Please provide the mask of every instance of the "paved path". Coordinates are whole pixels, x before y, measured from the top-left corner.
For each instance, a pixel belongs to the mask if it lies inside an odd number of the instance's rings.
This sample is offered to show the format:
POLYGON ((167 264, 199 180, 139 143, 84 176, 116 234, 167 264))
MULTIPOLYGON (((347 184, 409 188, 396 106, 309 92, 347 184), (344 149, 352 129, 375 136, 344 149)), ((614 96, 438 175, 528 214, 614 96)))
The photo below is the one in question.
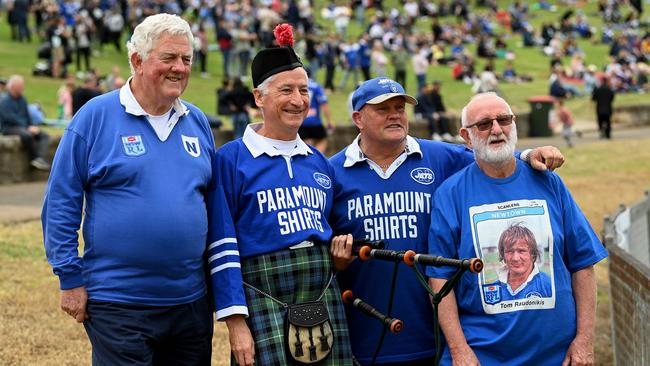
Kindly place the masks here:
MULTIPOLYGON (((38 182, 4 185, 0 185, 0 224, 5 223, 12 223, 39 219, 46 182, 38 182)), ((524 138, 519 140, 518 149, 547 145, 552 145, 563 148, 565 143, 561 136, 556 135, 552 137, 536 138, 524 138)), ((645 127, 623 128, 619 128, 613 131, 613 138, 617 140, 624 139, 650 138, 650 125, 645 127)), ((583 123, 578 123, 576 129, 583 132, 582 138, 574 138, 576 145, 598 142, 599 138, 598 135, 591 124, 583 123)))
POLYGON ((0 223, 18 222, 36 219, 40 219, 40 214, 45 186, 46 182, 32 182, 27 183, 4 185, 0 185, 0 223))

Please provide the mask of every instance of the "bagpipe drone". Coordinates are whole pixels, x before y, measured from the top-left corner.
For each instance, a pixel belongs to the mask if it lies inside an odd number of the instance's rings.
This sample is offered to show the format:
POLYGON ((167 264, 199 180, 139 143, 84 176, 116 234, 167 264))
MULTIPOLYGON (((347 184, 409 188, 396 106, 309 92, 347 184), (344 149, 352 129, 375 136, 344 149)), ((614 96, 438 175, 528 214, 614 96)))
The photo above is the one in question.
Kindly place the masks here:
POLYGON ((430 295, 433 307, 434 325, 434 330, 436 341, 436 349, 435 364, 438 365, 442 350, 441 336, 438 320, 438 306, 444 297, 450 292, 466 271, 477 274, 483 270, 483 262, 480 258, 457 259, 417 253, 412 250, 400 251, 385 249, 385 244, 382 240, 374 241, 362 239, 354 239, 352 246, 352 253, 362 261, 377 260, 395 262, 387 312, 383 314, 371 305, 358 298, 349 290, 343 291, 342 296, 344 303, 381 322, 383 326, 381 335, 371 363, 373 365, 382 345, 384 337, 387 331, 397 334, 406 326, 400 319, 393 318, 391 314, 396 284, 397 270, 400 263, 404 263, 413 270, 418 280, 430 295), (430 287, 426 278, 416 264, 423 266, 448 266, 457 268, 457 270, 438 292, 434 292, 430 287))

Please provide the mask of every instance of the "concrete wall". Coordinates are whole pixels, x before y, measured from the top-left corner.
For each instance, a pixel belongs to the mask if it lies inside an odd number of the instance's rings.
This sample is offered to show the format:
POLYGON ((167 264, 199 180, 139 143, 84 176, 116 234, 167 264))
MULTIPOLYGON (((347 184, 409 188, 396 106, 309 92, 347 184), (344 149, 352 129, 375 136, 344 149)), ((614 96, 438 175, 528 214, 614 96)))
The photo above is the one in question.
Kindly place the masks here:
POLYGON ((621 366, 641 366, 650 365, 650 269, 617 245, 608 245, 610 257, 609 262, 610 294, 612 321, 612 336, 615 364, 621 366))
MULTIPOLYGON (((33 169, 29 164, 29 160, 26 150, 24 150, 18 136, 4 136, 0 135, 0 184, 35 181, 40 181, 47 180, 50 173, 33 169)), ((60 140, 60 136, 50 137, 50 147, 46 160, 51 161, 60 140)))

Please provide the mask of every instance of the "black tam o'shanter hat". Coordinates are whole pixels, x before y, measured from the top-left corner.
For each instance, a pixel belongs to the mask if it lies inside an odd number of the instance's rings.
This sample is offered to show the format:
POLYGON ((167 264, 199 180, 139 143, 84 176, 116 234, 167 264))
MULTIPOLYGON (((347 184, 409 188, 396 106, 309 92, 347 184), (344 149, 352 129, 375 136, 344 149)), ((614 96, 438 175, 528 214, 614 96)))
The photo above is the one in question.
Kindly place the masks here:
POLYGON ((281 72, 290 70, 303 66, 302 62, 293 49, 294 40, 291 25, 287 24, 281 24, 275 27, 274 32, 275 38, 280 47, 269 48, 263 49, 257 53, 252 62, 251 67, 253 83, 253 87, 258 87, 262 82, 271 76, 281 72))

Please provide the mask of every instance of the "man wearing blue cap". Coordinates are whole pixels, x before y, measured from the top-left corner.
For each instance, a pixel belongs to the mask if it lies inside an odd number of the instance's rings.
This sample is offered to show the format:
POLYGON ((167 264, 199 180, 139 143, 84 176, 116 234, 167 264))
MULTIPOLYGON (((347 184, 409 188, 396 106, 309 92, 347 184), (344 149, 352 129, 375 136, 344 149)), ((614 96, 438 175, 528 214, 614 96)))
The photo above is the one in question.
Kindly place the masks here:
MULTIPOLYGON (((401 269, 397 274, 393 296, 390 295, 394 264, 380 261, 368 262, 355 261, 351 254, 352 237, 384 241, 388 250, 413 250, 420 254, 428 251, 427 235, 429 230, 432 196, 438 186, 446 179, 473 161, 473 153, 463 146, 413 138, 407 134, 409 129, 406 104, 416 105, 416 100, 405 92, 400 84, 388 78, 382 77, 369 80, 362 84, 353 95, 352 102, 353 110, 352 119, 361 132, 352 144, 330 159, 336 176, 334 202, 330 222, 335 234, 353 234, 334 238, 331 249, 341 289, 351 289, 355 295, 385 313, 392 307, 391 316, 403 320, 405 326, 398 336, 387 332, 382 343, 382 324, 362 314, 355 309, 346 309, 353 354, 361 364, 420 365, 434 365, 435 341, 432 309, 426 289, 420 284, 412 271, 401 269)), ((528 151, 532 166, 538 170, 553 169, 563 164, 563 158, 557 149, 551 147, 528 151)))

